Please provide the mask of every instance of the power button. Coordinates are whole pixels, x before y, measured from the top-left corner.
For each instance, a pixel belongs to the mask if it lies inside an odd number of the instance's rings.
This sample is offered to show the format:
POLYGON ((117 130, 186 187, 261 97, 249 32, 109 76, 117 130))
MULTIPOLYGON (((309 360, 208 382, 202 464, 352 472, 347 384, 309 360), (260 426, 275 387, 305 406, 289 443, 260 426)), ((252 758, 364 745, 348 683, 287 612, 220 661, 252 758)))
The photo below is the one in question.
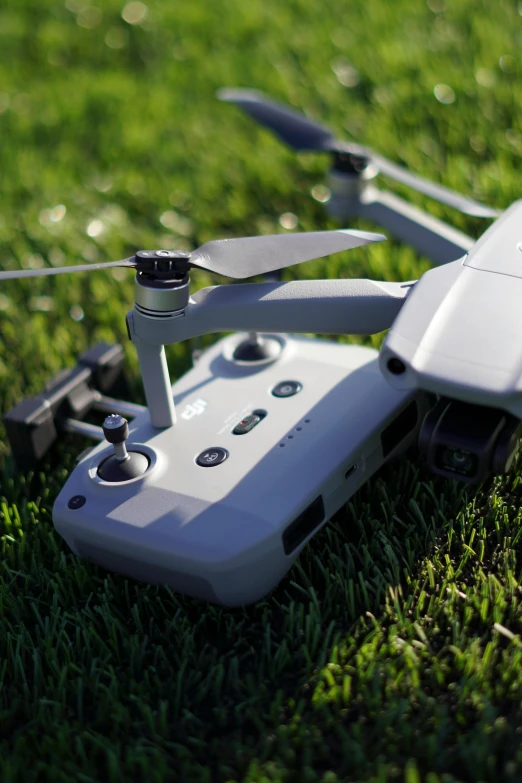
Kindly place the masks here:
POLYGON ((290 397, 298 393, 302 388, 302 384, 296 381, 290 380, 281 382, 274 387, 271 392, 273 396, 281 398, 290 397))

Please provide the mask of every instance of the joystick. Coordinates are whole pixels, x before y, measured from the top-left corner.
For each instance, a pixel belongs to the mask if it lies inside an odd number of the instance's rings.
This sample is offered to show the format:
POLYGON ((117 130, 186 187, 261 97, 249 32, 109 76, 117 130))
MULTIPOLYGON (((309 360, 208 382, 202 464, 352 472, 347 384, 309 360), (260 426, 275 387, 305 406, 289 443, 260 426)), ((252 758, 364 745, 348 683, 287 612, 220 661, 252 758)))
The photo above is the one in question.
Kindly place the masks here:
POLYGON ((137 451, 127 451, 126 442, 129 436, 129 430, 128 421, 119 414, 109 414, 103 424, 103 433, 106 440, 114 446, 114 454, 103 461, 98 470, 98 475, 102 480, 110 482, 123 482, 137 477, 145 473, 149 465, 149 458, 144 454, 137 451))
POLYGON ((274 360, 281 353, 282 347, 281 341, 274 337, 266 336, 262 337, 256 331, 249 332, 248 337, 239 344, 234 350, 233 357, 234 361, 243 362, 255 363, 270 361, 274 360))

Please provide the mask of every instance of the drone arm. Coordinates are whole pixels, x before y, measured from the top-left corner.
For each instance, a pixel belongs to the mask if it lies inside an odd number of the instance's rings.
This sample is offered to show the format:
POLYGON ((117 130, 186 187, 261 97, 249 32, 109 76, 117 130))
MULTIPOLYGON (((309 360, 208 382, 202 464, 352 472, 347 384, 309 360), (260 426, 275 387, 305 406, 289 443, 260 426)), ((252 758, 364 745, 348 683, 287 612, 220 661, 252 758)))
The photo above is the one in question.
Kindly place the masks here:
POLYGON ((387 283, 364 280, 322 280, 230 285, 205 288, 194 294, 181 317, 166 319, 145 318, 135 309, 132 317, 134 334, 146 343, 159 344, 172 344, 207 333, 234 331, 253 331, 334 334, 375 334, 390 327, 399 311, 412 284, 387 283))
POLYGON ((136 308, 127 317, 129 335, 136 346, 152 425, 159 428, 171 427, 176 420, 169 376, 163 346, 208 333, 235 331, 254 331, 334 334, 374 334, 389 328, 400 310, 413 283, 390 283, 365 280, 321 280, 233 285, 204 288, 195 294, 184 311, 179 311, 171 318, 156 318, 145 316, 136 308))
POLYGON ((475 243, 473 239, 433 217, 391 193, 379 190, 372 186, 368 186, 361 195, 358 214, 386 228, 399 239, 413 246, 421 253, 429 258, 438 266, 464 257, 475 243))

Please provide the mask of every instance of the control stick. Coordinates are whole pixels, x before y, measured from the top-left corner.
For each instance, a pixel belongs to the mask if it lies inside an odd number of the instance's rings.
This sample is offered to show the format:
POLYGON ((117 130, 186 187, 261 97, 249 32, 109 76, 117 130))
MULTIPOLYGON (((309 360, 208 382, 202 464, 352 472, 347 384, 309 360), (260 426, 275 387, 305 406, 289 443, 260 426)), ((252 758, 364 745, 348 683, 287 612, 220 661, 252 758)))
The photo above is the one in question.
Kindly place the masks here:
POLYGON ((114 453, 101 464, 98 469, 98 474, 104 481, 113 482, 127 481, 145 473, 149 465, 149 458, 144 454, 137 451, 127 451, 126 442, 129 436, 129 430, 128 421, 119 414, 109 414, 103 424, 103 432, 106 440, 114 446, 114 453))

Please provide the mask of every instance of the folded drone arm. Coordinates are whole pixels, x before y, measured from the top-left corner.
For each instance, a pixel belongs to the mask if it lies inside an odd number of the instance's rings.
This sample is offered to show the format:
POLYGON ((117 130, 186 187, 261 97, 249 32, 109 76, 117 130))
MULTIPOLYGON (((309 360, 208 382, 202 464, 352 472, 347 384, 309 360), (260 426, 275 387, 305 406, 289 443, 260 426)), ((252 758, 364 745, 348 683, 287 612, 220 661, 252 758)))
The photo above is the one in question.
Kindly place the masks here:
POLYGON ((254 331, 335 334, 374 334, 389 328, 399 311, 413 283, 390 283, 365 280, 320 280, 230 285, 204 288, 193 296, 181 317, 159 320, 141 317, 137 310, 133 313, 135 334, 141 339, 154 344, 170 344, 208 333, 234 331, 254 331))
POLYGON ((473 239, 417 208, 391 193, 379 190, 372 186, 368 186, 361 195, 357 213, 388 230, 397 238, 415 247, 418 251, 432 260, 438 266, 464 257, 475 243, 473 239))
POLYGON ((413 283, 390 283, 365 280, 323 280, 231 285, 206 288, 199 291, 191 298, 185 310, 176 317, 155 319, 143 315, 136 309, 128 315, 129 334, 136 345, 152 425, 159 428, 172 426, 175 422, 175 415, 163 346, 208 333, 234 331, 284 332, 330 334, 375 334, 390 327, 402 306, 413 283))

